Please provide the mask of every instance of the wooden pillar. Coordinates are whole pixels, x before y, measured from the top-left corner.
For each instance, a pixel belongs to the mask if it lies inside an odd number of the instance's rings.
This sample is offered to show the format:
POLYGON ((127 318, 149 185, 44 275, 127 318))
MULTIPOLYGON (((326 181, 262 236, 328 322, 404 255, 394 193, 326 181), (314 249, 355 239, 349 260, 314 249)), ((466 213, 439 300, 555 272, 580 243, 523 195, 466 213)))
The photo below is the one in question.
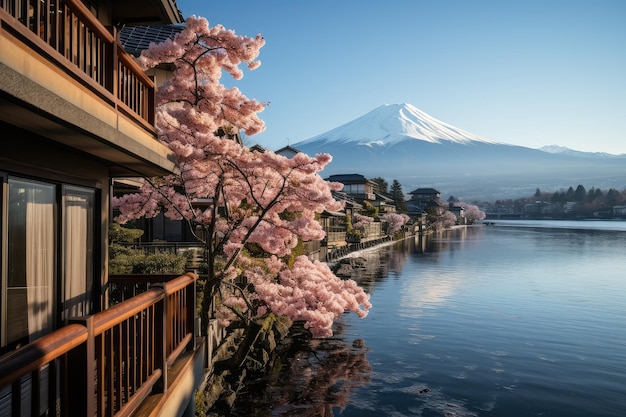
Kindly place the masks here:
POLYGON ((195 324, 196 320, 196 302, 197 298, 196 289, 196 282, 194 282, 185 288, 186 303, 186 330, 192 334, 192 338, 191 343, 188 344, 187 350, 195 350, 197 346, 196 345, 196 337, 197 337, 195 324))
POLYGON ((159 283, 152 286, 152 288, 159 288, 164 294, 163 299, 155 304, 154 329, 154 362, 155 370, 160 368, 162 372, 158 382, 155 385, 155 391, 162 393, 167 392, 167 337, 168 331, 167 304, 168 297, 165 293, 164 284, 159 283))
POLYGON ((65 410, 69 417, 94 416, 95 412, 96 397, 95 372, 96 365, 95 360, 95 343, 93 329, 93 315, 88 317, 72 319, 71 322, 81 324, 87 328, 88 334, 87 340, 83 344, 68 352, 66 365, 67 375, 65 383, 65 387, 62 391, 67 392, 71 397, 64 400, 67 402, 65 410), (68 387, 71 387, 71 393, 68 387))

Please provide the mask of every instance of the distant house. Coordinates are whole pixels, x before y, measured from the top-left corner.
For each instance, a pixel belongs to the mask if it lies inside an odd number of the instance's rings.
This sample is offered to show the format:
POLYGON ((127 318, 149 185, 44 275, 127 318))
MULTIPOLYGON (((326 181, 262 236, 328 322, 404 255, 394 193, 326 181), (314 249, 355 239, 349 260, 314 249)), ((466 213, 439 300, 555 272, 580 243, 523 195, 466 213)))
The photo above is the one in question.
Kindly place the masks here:
POLYGON ((276 154, 284 156, 290 159, 294 157, 297 154, 301 152, 297 149, 291 146, 286 146, 282 148, 281 148, 274 152, 276 153, 276 154))
POLYGON ((359 203, 361 203, 366 200, 373 201, 376 199, 374 192, 374 182, 359 174, 339 174, 335 175, 332 175, 326 179, 327 181, 343 183, 344 187, 342 191, 352 197, 359 203))
POLYGON ((320 219, 319 221, 326 234, 325 240, 326 246, 331 247, 345 244, 346 228, 346 212, 339 212, 324 210, 320 215, 320 219))
POLYGON ((251 147, 250 148, 251 151, 260 152, 258 153, 263 153, 267 151, 267 149, 260 145, 256 144, 251 147))
POLYGON ((454 214, 457 218, 457 224, 462 225, 466 224, 466 219, 464 213, 464 208, 460 206, 457 206, 451 203, 449 207, 448 206, 448 211, 449 211, 454 214))
POLYGON ((411 201, 426 202, 432 200, 436 201, 440 201, 440 197, 441 195, 439 191, 433 188, 419 188, 409 193, 411 201))
POLYGON ((575 202, 565 202, 563 206, 563 211, 566 215, 567 214, 573 213, 577 205, 577 203, 575 202))
POLYGON ((359 213, 363 208, 362 204, 358 203, 352 196, 342 191, 333 191, 332 194, 334 199, 338 201, 343 201, 345 205, 344 206, 343 212, 347 215, 352 217, 355 213, 359 213))
POLYGON ((533 203, 528 203, 524 205, 523 209, 523 213, 530 216, 534 216, 548 214, 552 213, 553 206, 550 203, 542 201, 536 201, 533 203))
POLYGON ((409 193, 411 197, 407 202, 407 206, 409 213, 417 213, 421 210, 434 215, 442 215, 444 210, 440 198, 440 192, 433 188, 419 188, 409 193))
POLYGON ((388 197, 378 193, 374 192, 375 198, 371 203, 378 208, 379 215, 382 215, 386 213, 395 213, 396 211, 395 201, 388 197))
POLYGON ((612 207, 612 211, 613 215, 618 216, 626 216, 626 206, 622 205, 620 206, 614 206, 612 207))

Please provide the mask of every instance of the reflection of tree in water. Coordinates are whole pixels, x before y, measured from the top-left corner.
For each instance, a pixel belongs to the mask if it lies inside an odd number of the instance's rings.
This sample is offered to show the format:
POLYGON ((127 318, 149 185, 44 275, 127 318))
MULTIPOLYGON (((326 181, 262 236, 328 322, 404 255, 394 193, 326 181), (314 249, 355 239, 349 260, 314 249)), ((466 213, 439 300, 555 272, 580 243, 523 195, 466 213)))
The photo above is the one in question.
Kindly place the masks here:
MULTIPOLYGON (((230 414, 219 414, 225 416, 329 417, 344 412, 356 390, 371 383, 370 378, 376 380, 366 356, 369 351, 362 339, 348 341, 343 338, 343 323, 340 319, 335 325, 333 338, 324 339, 311 339, 303 336, 304 332, 289 337, 291 343, 277 348, 278 357, 273 361, 273 369, 269 374, 253 377, 245 381, 245 387, 240 390, 236 401, 230 414)), ((416 254, 426 256, 419 261, 437 262, 438 258, 451 251, 459 249, 477 235, 484 233, 484 228, 477 226, 450 230, 440 234, 417 236, 397 242, 392 245, 373 249, 354 254, 365 259, 363 267, 355 270, 351 278, 355 280, 369 293, 374 292, 378 283, 401 272, 409 258, 416 254)), ((428 381, 421 381, 400 389, 402 393, 415 395, 415 401, 410 408, 411 415, 436 416, 476 416, 477 414, 468 410, 464 401, 455 399, 446 394, 444 388, 428 388, 428 381)), ((435 277, 433 282, 421 280, 416 288, 420 291, 417 295, 406 292, 414 307, 421 294, 424 302, 437 302, 436 296, 443 297, 446 283, 435 277)), ((364 410, 376 412, 378 408, 386 405, 374 402, 364 410)), ((394 386, 387 386, 388 392, 394 392, 394 386)))
POLYGON ((348 404, 351 395, 356 388, 367 384, 370 380, 371 367, 366 357, 367 349, 363 340, 356 340, 350 343, 339 337, 343 329, 335 326, 335 337, 324 339, 314 339, 303 337, 304 333, 292 334, 288 344, 277 350, 279 356, 274 363, 275 371, 246 384, 246 389, 240 391, 230 416, 332 416, 334 408, 344 409, 348 404))
MULTIPOLYGON (((221 415, 256 417, 274 416, 285 417, 299 416, 306 417, 330 417, 347 407, 355 390, 369 383, 372 369, 366 357, 368 350, 363 340, 348 341, 342 338, 342 320, 335 322, 334 337, 326 339, 310 339, 305 331, 298 331, 295 326, 285 343, 277 347, 276 356, 271 362, 273 367, 269 374, 251 375, 244 382, 244 386, 238 393, 237 399, 230 413, 221 415)), ((417 236, 397 242, 392 245, 372 249, 353 254, 366 260, 362 268, 356 269, 351 277, 369 293, 373 292, 376 284, 390 276, 399 275, 409 258, 415 254, 429 255, 420 261, 435 261, 441 253, 459 248, 471 235, 484 233, 484 229, 477 227, 453 229, 437 235, 417 236)), ((420 413, 433 413, 427 415, 458 415, 469 416, 461 405, 453 403, 437 390, 429 392, 424 399, 420 413)), ((427 390, 418 394, 423 395, 427 390)))
POLYGON ((454 256, 455 252, 463 250, 467 245, 471 245, 474 240, 485 233, 484 225, 468 226, 458 227, 424 236, 416 236, 414 239, 414 252, 421 262, 434 263, 439 262, 442 256, 454 256))

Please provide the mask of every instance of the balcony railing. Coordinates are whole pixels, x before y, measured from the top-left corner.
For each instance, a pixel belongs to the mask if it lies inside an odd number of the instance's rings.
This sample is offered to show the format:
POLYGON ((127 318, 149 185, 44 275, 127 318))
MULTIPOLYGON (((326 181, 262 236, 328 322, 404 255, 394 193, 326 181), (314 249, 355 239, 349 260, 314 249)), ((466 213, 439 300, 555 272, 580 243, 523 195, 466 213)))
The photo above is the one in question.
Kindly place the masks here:
POLYGON ((154 83, 139 67, 131 56, 125 52, 117 41, 115 28, 107 29, 80 0, 0 0, 0 21, 3 29, 8 31, 71 76, 149 131, 154 131, 154 83))
POLYGON ((0 415, 7 415, 130 416, 151 392, 164 392, 168 385, 168 369, 182 352, 195 349, 194 331, 196 298, 195 285, 197 274, 188 273, 167 282, 152 285, 147 291, 100 313, 74 320, 68 325, 0 358, 0 415))

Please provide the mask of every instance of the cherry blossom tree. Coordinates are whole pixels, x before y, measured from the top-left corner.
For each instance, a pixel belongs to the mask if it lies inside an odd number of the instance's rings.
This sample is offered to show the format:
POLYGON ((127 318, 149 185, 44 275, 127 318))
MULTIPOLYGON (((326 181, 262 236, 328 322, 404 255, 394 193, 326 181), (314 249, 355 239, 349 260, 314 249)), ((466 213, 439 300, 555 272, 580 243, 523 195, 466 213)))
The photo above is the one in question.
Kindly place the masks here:
POLYGON ((353 221, 354 220, 352 225, 354 229, 361 230, 359 231, 364 232, 366 227, 374 221, 374 218, 369 216, 363 215, 355 212, 353 221))
POLYGON ((374 222, 374 218, 369 216, 358 213, 355 213, 352 219, 349 220, 348 228, 347 233, 347 239, 353 241, 360 241, 361 238, 367 237, 367 229, 370 223, 374 222))
POLYGON ((486 217, 486 214, 475 205, 469 203, 461 202, 456 202, 455 205, 463 207, 464 211, 464 215, 466 219, 469 224, 474 223, 483 219, 486 217))
POLYGON ((451 211, 445 210, 441 215, 437 216, 431 224, 431 228, 436 231, 440 231, 451 227, 456 224, 457 218, 451 211))
POLYGON ((447 211, 442 215, 442 224, 444 228, 449 228, 455 225, 457 220, 457 216, 452 213, 453 212, 447 211))
POLYGON ((392 213, 385 213, 380 219, 388 224, 387 235, 392 236, 403 227, 403 225, 407 223, 410 219, 409 215, 404 214, 392 213))
POLYGON ((324 238, 324 231, 315 216, 325 210, 340 210, 343 204, 332 199, 331 191, 342 189, 342 184, 325 181, 318 173, 333 159, 327 153, 311 157, 301 153, 290 159, 270 151, 255 152, 232 139, 241 131, 250 136, 265 129, 258 115, 266 104, 245 97, 237 88, 226 88, 220 81, 223 70, 238 80, 244 75, 239 65, 246 64, 251 71, 261 65, 257 58, 265 40, 260 35, 253 38, 238 35, 220 25, 211 28, 205 18, 189 17, 184 28, 175 38, 145 50, 137 61, 145 70, 165 63, 174 65, 173 77, 157 91, 156 124, 159 138, 176 154, 178 174, 146 179, 139 192, 112 199, 120 214, 115 220, 120 223, 162 213, 169 219, 184 220, 193 234, 206 248, 209 276, 204 291, 202 311, 203 325, 207 327, 208 311, 217 294, 221 300, 218 317, 223 327, 235 320, 246 322, 263 319, 269 314, 283 315, 294 321, 303 322, 314 336, 324 337, 332 335, 332 320, 349 310, 364 318, 371 306, 368 295, 353 280, 342 280, 335 276, 325 263, 313 262, 304 255, 290 261, 289 256, 299 241, 318 240, 324 238))

